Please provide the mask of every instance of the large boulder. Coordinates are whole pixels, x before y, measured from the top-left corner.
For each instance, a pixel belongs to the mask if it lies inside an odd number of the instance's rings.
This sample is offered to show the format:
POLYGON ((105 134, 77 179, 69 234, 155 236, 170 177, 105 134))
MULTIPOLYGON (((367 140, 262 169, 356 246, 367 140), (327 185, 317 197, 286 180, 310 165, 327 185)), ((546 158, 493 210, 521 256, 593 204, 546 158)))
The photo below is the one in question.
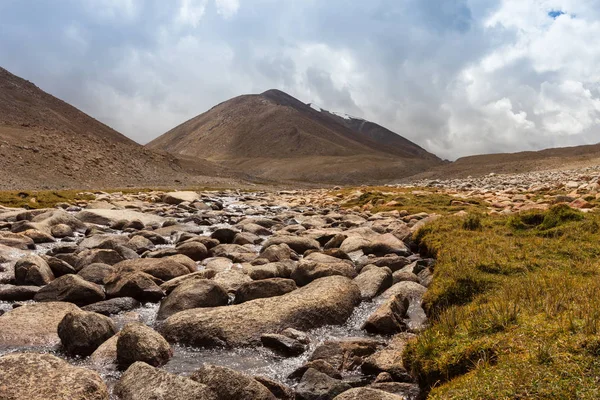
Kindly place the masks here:
POLYGON ((190 377, 193 380, 207 386, 217 395, 217 400, 276 400, 276 397, 263 385, 253 378, 240 372, 225 367, 210 365, 205 365, 193 373, 190 377))
POLYGON ((169 345, 161 335, 147 326, 141 323, 130 323, 123 328, 119 335, 117 342, 117 361, 120 367, 125 368, 138 361, 142 361, 150 365, 158 367, 166 364, 173 354, 169 345))
POLYGON ((194 261, 199 261, 203 260, 207 258, 209 253, 205 245, 199 242, 195 241, 189 241, 178 245, 175 250, 180 254, 184 255, 188 257, 194 261))
POLYGON ((270 279, 266 279, 244 283, 236 292, 234 303, 239 304, 248 301, 260 298, 265 298, 284 295, 285 294, 291 292, 297 288, 296 284, 292 279, 272 278, 270 279))
POLYGON ((53 347, 60 344, 60 339, 57 333, 58 325, 67 313, 79 311, 78 307, 71 303, 57 302, 49 303, 27 304, 12 310, 0 316, 0 348, 4 346, 9 347, 37 347, 42 346, 53 347))
POLYGON ((55 301, 70 302, 80 306, 91 304, 105 299, 105 294, 103 288, 96 284, 87 281, 77 275, 69 274, 56 279, 39 290, 34 297, 34 300, 40 302, 51 302, 55 301))
POLYGON ((130 221, 135 220, 139 220, 145 225, 158 224, 162 225, 165 220, 165 218, 156 215, 129 210, 119 210, 97 209, 89 209, 78 212, 75 216, 78 219, 83 222, 101 225, 110 226, 117 222, 124 220, 130 221))
POLYGON ((76 274, 85 280, 97 284, 103 284, 105 279, 109 277, 115 270, 113 266, 107 264, 101 263, 95 263, 85 266, 76 274))
POLYGON ((143 362, 136 362, 129 367, 116 385, 114 391, 120 400, 183 400, 187 399, 194 400, 218 400, 216 394, 205 385, 185 377, 172 374, 153 367, 143 362))
POLYGON ((55 278, 49 266, 45 260, 36 255, 29 255, 16 262, 14 267, 15 275, 15 281, 17 285, 27 285, 42 286, 48 284, 55 278))
POLYGON ((187 281, 192 280, 199 280, 212 279, 218 272, 214 270, 205 269, 199 271, 178 277, 163 283, 160 287, 167 295, 173 291, 176 287, 187 281))
POLYGON ((98 373, 88 369, 75 367, 55 356, 48 354, 26 353, 13 353, 0 357, 0 399, 10 400, 109 400, 109 395, 107 387, 98 373))
POLYGON ((309 360, 314 362, 320 360, 326 362, 339 371, 350 371, 360 367, 366 358, 374 353, 383 346, 383 342, 374 339, 364 338, 347 338, 336 340, 326 341, 317 347, 314 351, 309 360))
POLYGON ((70 355, 82 356, 86 357, 93 353, 99 346, 111 337, 116 334, 117 330, 112 320, 105 316, 97 313, 81 311, 82 312, 68 312, 58 326, 58 334, 65 349, 70 355))
POLYGON ((186 310, 176 314, 167 319, 161 327, 161 332, 169 341, 198 346, 217 346, 221 345, 238 346, 260 343, 260 338, 263 333, 279 332, 287 328, 307 330, 330 324, 342 324, 346 321, 360 301, 360 292, 357 286, 345 277, 336 276, 317 280, 304 287, 281 296, 255 300, 245 303, 224 307, 186 310))
POLYGON ((163 320, 176 313, 184 310, 202 307, 215 307, 227 305, 229 298, 227 292, 216 282, 209 280, 188 280, 175 288, 166 298, 162 300, 157 316, 157 320, 163 320))
POLYGON ((368 332, 374 334, 389 335, 408 330, 404 321, 409 304, 408 299, 400 295, 396 295, 390 297, 381 304, 376 311, 372 313, 364 324, 362 328, 368 332))
POLYGON ((403 360, 403 355, 407 342, 415 335, 407 334, 400 334, 393 337, 387 345, 387 347, 376 352, 365 359, 361 367, 363 372, 374 375, 384 372, 389 373, 395 381, 411 382, 411 377, 404 365, 403 360))
POLYGON ((263 246, 263 250, 265 250, 271 246, 274 245, 286 244, 288 246, 297 253, 302 254, 308 250, 318 250, 320 246, 319 242, 314 239, 307 237, 303 237, 291 235, 278 235, 270 238, 265 242, 263 246))
POLYGON ((177 205, 181 203, 186 202, 192 203, 201 199, 200 195, 196 192, 190 191, 176 191, 172 192, 165 193, 162 197, 162 201, 168 204, 177 205))
POLYGON ((297 259, 298 255, 285 243, 279 244, 273 244, 268 247, 264 248, 259 255, 259 258, 268 260, 270 262, 277 262, 292 259, 297 259))
POLYGON ((254 250, 247 247, 235 244, 220 244, 210 249, 210 252, 213 257, 224 257, 229 259, 237 263, 249 262, 255 259, 257 255, 254 250))
POLYGON ((5 246, 10 247, 21 250, 35 249, 35 244, 33 239, 22 234, 0 231, 0 244, 5 246))

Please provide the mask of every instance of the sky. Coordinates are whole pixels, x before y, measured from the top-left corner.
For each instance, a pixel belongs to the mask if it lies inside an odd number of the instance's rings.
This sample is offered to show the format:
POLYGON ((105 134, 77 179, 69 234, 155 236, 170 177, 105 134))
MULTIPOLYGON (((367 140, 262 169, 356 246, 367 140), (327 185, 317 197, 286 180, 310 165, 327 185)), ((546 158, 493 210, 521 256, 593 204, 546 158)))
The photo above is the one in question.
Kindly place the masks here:
POLYGON ((600 142, 600 0, 167 0, 0 0, 0 65, 75 106, 142 144, 221 102, 241 94, 260 93, 273 87, 329 110, 343 112, 381 124, 443 158, 452 159, 473 154, 522 151, 600 142))

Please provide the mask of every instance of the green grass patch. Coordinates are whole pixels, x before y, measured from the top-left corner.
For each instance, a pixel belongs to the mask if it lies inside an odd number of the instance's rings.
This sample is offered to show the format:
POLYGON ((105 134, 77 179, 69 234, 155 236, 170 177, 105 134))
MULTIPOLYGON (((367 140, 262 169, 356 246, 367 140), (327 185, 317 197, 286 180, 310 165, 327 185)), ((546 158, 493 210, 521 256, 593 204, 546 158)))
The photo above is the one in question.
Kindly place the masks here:
POLYGON ((424 298, 424 306, 431 318, 431 326, 417 339, 410 344, 404 356, 406 365, 418 378, 422 385, 431 389, 429 396, 433 399, 600 399, 600 294, 600 215, 584 214, 564 206, 556 206, 545 212, 535 211, 513 216, 478 216, 478 222, 467 222, 469 218, 448 217, 435 221, 417 232, 415 238, 422 252, 437 257, 433 282, 424 298))
POLYGON ((60 190, 52 191, 0 191, 0 205, 7 207, 34 209, 53 207, 59 203, 75 203, 79 201, 90 200, 94 199, 94 195, 84 194, 78 190, 60 190))

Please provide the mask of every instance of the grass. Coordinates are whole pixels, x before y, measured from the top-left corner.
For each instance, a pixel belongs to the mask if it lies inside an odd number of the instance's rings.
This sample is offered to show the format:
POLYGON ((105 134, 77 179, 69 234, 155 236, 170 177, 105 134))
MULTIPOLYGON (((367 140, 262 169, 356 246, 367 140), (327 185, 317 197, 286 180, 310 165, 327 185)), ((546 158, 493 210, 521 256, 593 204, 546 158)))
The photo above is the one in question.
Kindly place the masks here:
POLYGON ((76 190, 58 190, 54 191, 0 191, 0 205, 7 207, 34 209, 53 207, 59 203, 74 203, 78 201, 89 200, 94 199, 94 195, 84 194, 76 190))
POLYGON ((334 194, 344 198, 343 207, 359 207, 368 209, 372 212, 376 212, 398 210, 405 210, 410 214, 416 214, 422 212, 445 214, 455 213, 461 211, 484 211, 485 207, 482 202, 476 199, 467 199, 456 197, 430 189, 414 189, 379 187, 370 187, 366 188, 350 188, 344 189, 334 192, 334 194))
POLYGON ((429 399, 598 399, 600 395, 600 215, 580 213, 565 206, 556 206, 545 212, 537 211, 511 216, 470 215, 466 218, 449 217, 438 220, 420 230, 415 238, 422 252, 437 257, 435 277, 424 299, 424 305, 432 321, 431 326, 416 340, 410 343, 404 355, 405 364, 416 375, 423 386, 430 389, 429 399))

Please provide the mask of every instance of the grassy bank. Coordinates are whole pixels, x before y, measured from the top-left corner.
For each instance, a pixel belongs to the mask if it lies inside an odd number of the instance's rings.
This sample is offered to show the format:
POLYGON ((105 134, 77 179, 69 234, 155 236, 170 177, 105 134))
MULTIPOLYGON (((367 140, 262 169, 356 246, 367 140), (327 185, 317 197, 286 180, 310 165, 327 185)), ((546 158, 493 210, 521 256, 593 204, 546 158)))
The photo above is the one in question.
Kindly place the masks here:
POLYGON ((565 206, 557 206, 546 212, 532 212, 510 217, 472 215, 468 218, 448 217, 439 220, 419 231, 416 238, 422 252, 436 256, 435 279, 424 300, 424 305, 432 319, 432 325, 405 352, 405 363, 416 374, 423 385, 431 388, 430 399, 598 399, 600 394, 600 218, 596 215, 584 215, 565 206))

